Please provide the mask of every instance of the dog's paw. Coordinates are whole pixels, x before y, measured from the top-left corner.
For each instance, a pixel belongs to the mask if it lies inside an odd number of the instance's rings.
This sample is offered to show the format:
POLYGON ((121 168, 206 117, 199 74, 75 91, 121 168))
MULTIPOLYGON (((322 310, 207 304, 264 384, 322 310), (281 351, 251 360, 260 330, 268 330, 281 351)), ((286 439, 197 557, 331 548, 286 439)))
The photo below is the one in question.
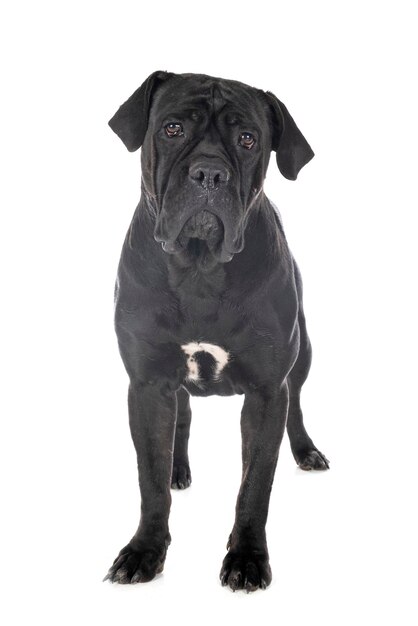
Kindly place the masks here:
POLYGON ((155 576, 163 571, 167 548, 165 545, 161 548, 153 547, 136 550, 129 544, 122 549, 109 570, 103 581, 108 580, 113 583, 128 584, 151 581, 155 576))
POLYGON ((171 483, 171 487, 174 489, 178 489, 183 490, 189 487, 192 481, 190 468, 188 462, 174 462, 173 467, 171 483))
POLYGON ((268 555, 259 551, 245 550, 236 550, 228 552, 224 559, 220 575, 221 584, 224 586, 229 586, 234 592, 239 589, 244 589, 247 593, 258 590, 259 588, 264 589, 270 584, 272 577, 268 555))
POLYGON ((298 465, 301 469, 307 471, 312 470, 325 470, 329 469, 329 462, 325 455, 315 448, 311 449, 305 450, 298 453, 294 453, 295 458, 298 465))

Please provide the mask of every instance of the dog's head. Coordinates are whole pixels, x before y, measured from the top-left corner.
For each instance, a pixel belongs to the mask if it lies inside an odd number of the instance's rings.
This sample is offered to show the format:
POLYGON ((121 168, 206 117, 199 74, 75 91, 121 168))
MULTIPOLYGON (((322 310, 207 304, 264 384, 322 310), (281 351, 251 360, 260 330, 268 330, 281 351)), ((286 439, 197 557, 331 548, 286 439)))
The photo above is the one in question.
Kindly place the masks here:
POLYGON ((118 110, 109 123, 131 152, 142 146, 142 170, 143 190, 155 216, 154 238, 160 242, 167 253, 200 256, 202 265, 210 266, 216 261, 227 262, 244 247, 244 233, 249 213, 260 197, 271 151, 275 150, 278 167, 286 178, 295 180, 299 171, 313 156, 313 152, 284 105, 273 94, 256 89, 239 82, 195 74, 175 74, 157 71, 150 75, 147 79, 118 110))

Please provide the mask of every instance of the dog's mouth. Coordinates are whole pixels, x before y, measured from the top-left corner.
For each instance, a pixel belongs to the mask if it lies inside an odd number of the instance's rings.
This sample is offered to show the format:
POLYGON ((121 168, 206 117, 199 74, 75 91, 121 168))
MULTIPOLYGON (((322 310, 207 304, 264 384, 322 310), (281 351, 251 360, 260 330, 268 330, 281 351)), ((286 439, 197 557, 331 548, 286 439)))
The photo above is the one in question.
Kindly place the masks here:
POLYGON ((224 228, 221 220, 214 214, 207 210, 203 210, 188 219, 184 225, 179 235, 178 239, 192 238, 196 238, 203 241, 207 241, 209 246, 213 247, 214 244, 222 240, 224 236, 224 228))
POLYGON ((211 212, 203 210, 187 220, 180 233, 177 239, 182 251, 183 255, 187 261, 194 263, 201 269, 206 271, 212 268, 222 257, 222 243, 224 239, 224 228, 221 220, 211 212))
MULTIPOLYGON (((227 248, 225 242, 225 229, 222 220, 215 214, 207 210, 202 210, 189 218, 182 227, 178 236, 174 241, 162 240, 162 246, 164 251, 170 254, 180 255, 184 261, 194 263, 202 270, 206 270, 211 269, 217 262, 225 263, 230 261, 235 253, 240 251, 237 246, 232 253, 227 248)), ((160 236, 155 238, 160 241, 160 236)))

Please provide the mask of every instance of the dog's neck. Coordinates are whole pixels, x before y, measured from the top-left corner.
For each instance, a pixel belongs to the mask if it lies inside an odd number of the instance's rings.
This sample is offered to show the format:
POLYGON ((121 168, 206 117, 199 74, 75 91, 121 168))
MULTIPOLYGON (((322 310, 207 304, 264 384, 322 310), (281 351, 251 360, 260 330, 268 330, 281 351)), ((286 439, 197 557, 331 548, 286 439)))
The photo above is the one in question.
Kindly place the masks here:
POLYGON ((226 294, 230 295, 234 290, 244 295, 247 291, 254 293, 255 288, 264 284, 279 268, 282 249, 281 242, 284 236, 273 207, 267 197, 262 193, 257 204, 251 208, 245 230, 245 245, 242 251, 234 256, 230 263, 217 262, 207 270, 202 270, 197 263, 187 263, 183 257, 166 253, 154 239, 155 217, 155 210, 148 200, 147 195, 143 193, 126 237, 125 247, 131 256, 131 263, 140 264, 143 280, 148 283, 147 275, 151 276, 156 273, 166 275, 167 288, 173 291, 186 301, 190 298, 202 298, 207 302, 212 299, 219 300, 226 294), (153 259, 153 263, 150 267, 149 259, 153 259))

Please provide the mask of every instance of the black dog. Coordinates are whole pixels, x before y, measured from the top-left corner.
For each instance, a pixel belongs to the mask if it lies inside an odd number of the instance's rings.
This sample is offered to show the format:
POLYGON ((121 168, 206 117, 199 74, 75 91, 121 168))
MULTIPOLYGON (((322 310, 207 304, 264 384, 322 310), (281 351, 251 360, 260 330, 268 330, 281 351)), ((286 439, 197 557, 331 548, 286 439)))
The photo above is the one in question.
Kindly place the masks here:
POLYGON ((201 75, 154 72, 119 109, 109 123, 131 152, 142 146, 142 195, 124 242, 116 286, 116 329, 121 355, 130 379, 128 403, 131 433, 137 453, 141 499, 141 520, 134 536, 118 555, 106 578, 119 583, 147 582, 163 569, 170 538, 168 522, 171 501, 170 486, 184 489, 191 484, 188 443, 191 415, 188 396, 245 394, 241 420, 243 472, 236 508, 236 517, 220 575, 222 584, 251 591, 265 587, 272 581, 265 532, 270 493, 282 438, 286 425, 293 454, 301 469, 327 469, 329 461, 318 451, 304 428, 299 396, 310 367, 311 349, 303 315, 301 276, 287 245, 280 218, 262 190, 271 150, 275 150, 278 167, 286 178, 293 180, 314 154, 284 105, 273 95, 238 82, 201 75))

